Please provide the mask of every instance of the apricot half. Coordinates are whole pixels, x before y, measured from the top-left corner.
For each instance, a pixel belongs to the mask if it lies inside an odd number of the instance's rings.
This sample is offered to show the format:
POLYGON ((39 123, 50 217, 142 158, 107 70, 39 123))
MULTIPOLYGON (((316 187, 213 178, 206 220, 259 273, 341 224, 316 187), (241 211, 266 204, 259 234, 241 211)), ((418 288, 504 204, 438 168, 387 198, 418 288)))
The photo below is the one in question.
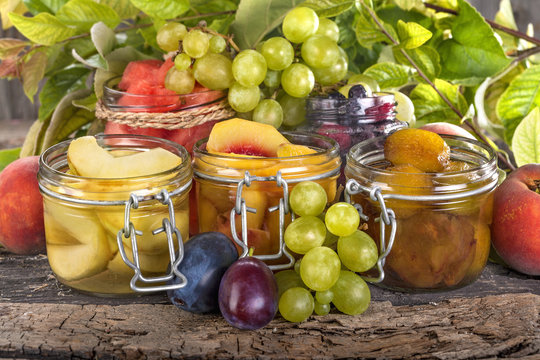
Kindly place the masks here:
POLYGON ((443 171, 450 160, 450 148, 438 134, 426 130, 411 128, 396 131, 387 137, 384 147, 384 153, 386 160, 390 161, 393 165, 409 164, 424 172, 438 172, 443 171))

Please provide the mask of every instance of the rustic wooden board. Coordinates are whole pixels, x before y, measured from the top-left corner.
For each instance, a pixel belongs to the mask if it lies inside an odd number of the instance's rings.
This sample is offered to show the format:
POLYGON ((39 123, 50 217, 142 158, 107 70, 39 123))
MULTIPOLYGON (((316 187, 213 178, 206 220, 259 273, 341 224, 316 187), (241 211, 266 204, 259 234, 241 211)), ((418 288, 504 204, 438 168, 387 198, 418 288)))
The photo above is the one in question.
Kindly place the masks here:
POLYGON ((190 358, 273 358, 317 359, 350 357, 395 359, 402 358, 469 359, 507 357, 538 359, 540 355, 540 296, 529 294, 506 294, 482 298, 452 299, 436 304, 413 306, 393 306, 388 301, 372 303, 367 312, 359 316, 332 314, 322 317, 312 317, 301 324, 291 324, 278 317, 264 328, 256 331, 243 331, 230 327, 219 315, 196 315, 181 311, 173 306, 160 304, 102 305, 0 303, 0 357, 36 358, 123 359, 164 359, 185 357, 190 358))

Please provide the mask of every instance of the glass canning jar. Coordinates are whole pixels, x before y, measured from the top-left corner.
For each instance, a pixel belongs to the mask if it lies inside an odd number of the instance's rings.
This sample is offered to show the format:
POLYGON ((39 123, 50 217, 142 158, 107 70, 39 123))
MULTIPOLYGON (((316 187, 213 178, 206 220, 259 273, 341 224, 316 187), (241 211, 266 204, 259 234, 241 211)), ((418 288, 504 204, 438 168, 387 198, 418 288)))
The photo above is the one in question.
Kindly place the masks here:
POLYGON ((396 119, 396 103, 393 93, 375 92, 370 96, 362 98, 324 97, 309 97, 306 101, 306 123, 299 129, 334 138, 339 144, 342 160, 342 169, 345 165, 347 153, 352 146, 362 141, 379 136, 387 135, 396 130, 409 125, 396 119))
POLYGON ((461 287, 476 281, 484 268, 490 251, 490 226, 492 215, 492 194, 498 184, 498 172, 495 152, 489 147, 477 141, 457 136, 443 135, 443 139, 450 146, 453 169, 447 172, 433 173, 401 173, 387 169, 391 164, 384 159, 384 143, 386 136, 371 139, 357 144, 349 151, 345 172, 347 180, 346 199, 358 205, 368 225, 367 232, 378 242, 382 260, 379 264, 379 276, 376 280, 381 286, 400 291, 423 292, 448 290, 461 287))
POLYGON ((183 253, 183 243, 188 237, 189 205, 188 196, 192 180, 192 171, 190 155, 182 146, 167 140, 137 135, 96 135, 97 143, 117 157, 160 147, 180 157, 182 161, 178 166, 165 171, 145 176, 118 178, 93 178, 74 175, 69 168, 67 152, 71 139, 50 147, 41 155, 38 179, 44 202, 44 220, 48 261, 57 279, 63 284, 86 293, 103 296, 117 296, 168 289, 162 282, 172 278, 173 272, 167 270, 169 264, 181 261, 183 253))
POLYGON ((288 206, 288 192, 298 183, 305 180, 317 181, 326 191, 329 203, 336 197, 336 185, 340 170, 339 146, 333 139, 319 135, 297 132, 282 132, 291 143, 307 146, 318 151, 311 154, 286 157, 253 157, 230 154, 214 154, 206 151, 207 138, 197 142, 194 148, 194 176, 196 191, 196 203, 198 214, 198 228, 200 232, 211 231, 219 231, 225 233, 237 246, 240 254, 247 254, 249 248, 254 247, 254 255, 268 262, 273 269, 287 268, 293 265, 293 257, 285 248, 283 240, 283 229, 291 222, 291 213, 288 206))

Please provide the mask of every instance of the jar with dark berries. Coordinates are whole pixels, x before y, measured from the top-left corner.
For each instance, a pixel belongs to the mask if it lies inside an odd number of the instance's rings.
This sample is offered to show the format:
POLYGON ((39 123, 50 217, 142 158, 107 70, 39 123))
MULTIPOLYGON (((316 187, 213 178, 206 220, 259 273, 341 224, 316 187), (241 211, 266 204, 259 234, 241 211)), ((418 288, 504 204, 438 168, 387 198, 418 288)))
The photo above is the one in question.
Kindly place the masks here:
POLYGON ((361 84, 352 86, 349 90, 348 97, 337 91, 325 96, 317 96, 309 97, 306 102, 306 123, 301 129, 333 138, 339 143, 343 167, 347 153, 352 146, 362 141, 372 138, 389 134, 398 129, 408 127, 407 123, 396 119, 396 102, 393 93, 379 92, 369 93, 361 84))

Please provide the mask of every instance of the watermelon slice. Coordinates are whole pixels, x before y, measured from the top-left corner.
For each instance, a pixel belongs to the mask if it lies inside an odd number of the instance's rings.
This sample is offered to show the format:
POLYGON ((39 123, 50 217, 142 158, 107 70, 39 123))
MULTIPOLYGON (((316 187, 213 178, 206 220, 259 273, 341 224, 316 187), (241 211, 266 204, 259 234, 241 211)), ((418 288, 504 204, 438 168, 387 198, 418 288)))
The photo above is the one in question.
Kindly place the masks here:
POLYGON ((147 60, 133 61, 128 64, 125 69, 123 73, 122 78, 119 84, 118 83, 118 88, 126 92, 130 86, 137 82, 142 80, 149 81, 153 82, 159 69, 163 65, 163 61, 151 59, 153 60, 147 60))

